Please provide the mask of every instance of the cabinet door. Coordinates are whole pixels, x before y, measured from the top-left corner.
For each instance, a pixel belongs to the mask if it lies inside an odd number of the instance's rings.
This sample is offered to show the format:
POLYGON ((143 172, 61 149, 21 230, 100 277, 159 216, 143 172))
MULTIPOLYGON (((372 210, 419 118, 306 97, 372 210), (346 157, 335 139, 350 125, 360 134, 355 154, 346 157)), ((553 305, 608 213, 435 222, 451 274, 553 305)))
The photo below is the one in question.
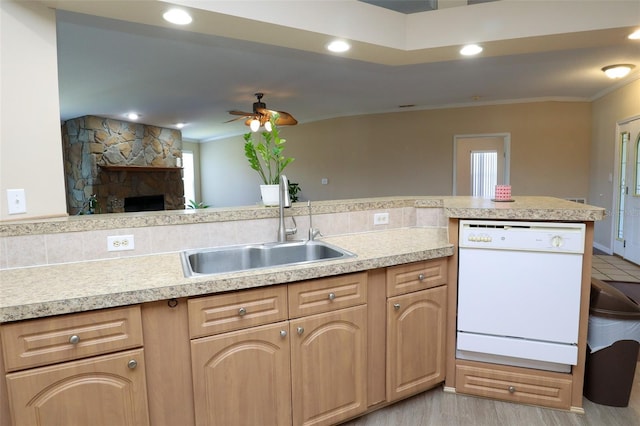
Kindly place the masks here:
POLYGON ((391 402, 430 388, 443 381, 445 377, 445 351, 446 285, 430 289, 391 298, 387 302, 387 401, 391 402))
POLYGON ((367 371, 366 338, 367 309, 365 305, 307 317, 291 321, 291 353, 293 425, 322 425, 335 424, 365 411, 367 407, 366 375, 367 371))
POLYGON ((289 338, 287 321, 193 340, 191 343, 196 425, 270 426, 291 425, 291 386, 289 338))
POLYGON ((96 357, 47 367, 33 369, 6 375, 14 426, 55 425, 129 426, 149 425, 145 378, 143 349, 96 357))

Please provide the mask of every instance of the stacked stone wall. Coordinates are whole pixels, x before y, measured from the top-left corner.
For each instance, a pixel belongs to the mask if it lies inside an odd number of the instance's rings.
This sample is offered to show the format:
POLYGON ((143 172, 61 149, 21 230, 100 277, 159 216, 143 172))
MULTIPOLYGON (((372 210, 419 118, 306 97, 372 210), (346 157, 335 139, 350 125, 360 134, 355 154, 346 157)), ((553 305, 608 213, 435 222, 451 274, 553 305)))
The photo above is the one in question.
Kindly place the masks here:
POLYGON ((165 210, 184 209, 184 193, 181 168, 177 167, 178 159, 182 157, 182 136, 179 130, 172 129, 92 116, 85 116, 66 121, 62 127, 63 150, 68 212, 71 215, 89 212, 89 198, 95 195, 97 202, 97 213, 124 212, 124 201, 126 197, 164 194, 165 210), (108 166, 117 166, 119 170, 110 170, 108 166))

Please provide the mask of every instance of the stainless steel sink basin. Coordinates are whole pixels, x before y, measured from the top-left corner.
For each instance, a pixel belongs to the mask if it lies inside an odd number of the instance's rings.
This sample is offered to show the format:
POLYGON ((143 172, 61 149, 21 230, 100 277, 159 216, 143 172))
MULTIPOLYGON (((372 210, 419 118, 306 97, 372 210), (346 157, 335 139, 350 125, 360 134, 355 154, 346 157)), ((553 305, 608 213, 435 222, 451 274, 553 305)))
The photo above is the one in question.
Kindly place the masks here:
POLYGON ((310 263, 325 260, 346 258, 356 256, 353 253, 320 241, 302 241, 298 242, 274 243, 224 247, 211 249, 189 250, 180 253, 184 272, 186 277, 241 271, 279 266, 310 263))

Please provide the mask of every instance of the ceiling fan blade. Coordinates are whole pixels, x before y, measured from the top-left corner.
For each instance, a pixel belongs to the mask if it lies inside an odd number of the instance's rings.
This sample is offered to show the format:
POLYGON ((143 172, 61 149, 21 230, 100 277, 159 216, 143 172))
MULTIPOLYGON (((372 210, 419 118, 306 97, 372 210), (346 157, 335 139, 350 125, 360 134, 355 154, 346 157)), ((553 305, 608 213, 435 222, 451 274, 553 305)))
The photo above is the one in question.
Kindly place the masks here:
POLYGON ((275 122, 276 125, 293 125, 297 124, 297 120, 290 114, 284 111, 279 111, 271 110, 263 108, 256 108, 256 112, 263 116, 271 117, 271 116, 276 114, 279 116, 275 122))
POLYGON ((275 120, 276 125, 295 125, 298 123, 296 119, 290 114, 286 112, 282 111, 278 111, 279 116, 278 117, 276 121, 275 120))
POLYGON ((236 110, 231 110, 227 112, 232 115, 249 116, 253 115, 253 113, 236 110))
POLYGON ((244 116, 240 116, 240 117, 233 118, 224 122, 225 123, 227 123, 239 120, 245 119, 245 118, 249 116, 245 115, 244 116))

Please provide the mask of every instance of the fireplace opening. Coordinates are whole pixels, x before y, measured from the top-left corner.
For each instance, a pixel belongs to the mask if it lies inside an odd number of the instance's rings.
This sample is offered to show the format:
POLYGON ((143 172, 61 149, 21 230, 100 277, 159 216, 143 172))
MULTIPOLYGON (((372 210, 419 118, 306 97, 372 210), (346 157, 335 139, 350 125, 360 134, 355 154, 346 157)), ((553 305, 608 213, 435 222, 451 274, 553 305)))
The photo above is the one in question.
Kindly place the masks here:
POLYGON ((124 197, 124 212, 153 211, 165 210, 164 202, 164 194, 158 195, 143 196, 129 197, 124 197))

